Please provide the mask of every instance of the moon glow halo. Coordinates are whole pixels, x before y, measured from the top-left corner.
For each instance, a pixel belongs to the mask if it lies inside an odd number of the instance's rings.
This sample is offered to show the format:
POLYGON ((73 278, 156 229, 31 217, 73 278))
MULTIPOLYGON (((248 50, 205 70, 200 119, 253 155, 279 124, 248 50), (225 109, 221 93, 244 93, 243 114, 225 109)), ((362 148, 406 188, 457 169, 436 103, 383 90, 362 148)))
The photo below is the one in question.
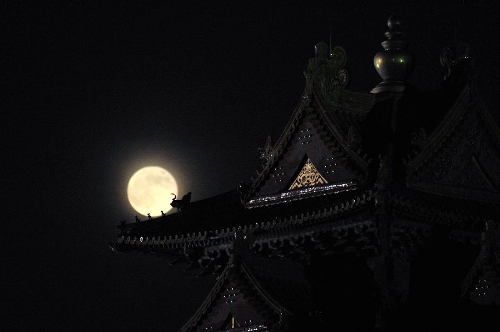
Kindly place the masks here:
POLYGON ((149 166, 140 169, 133 174, 128 183, 127 190, 127 194, 129 202, 134 209, 143 216, 147 216, 148 212, 152 217, 160 216, 162 211, 165 213, 171 209, 170 202, 172 198, 172 193, 177 193, 177 184, 174 177, 166 170, 160 167, 154 166, 149 166))

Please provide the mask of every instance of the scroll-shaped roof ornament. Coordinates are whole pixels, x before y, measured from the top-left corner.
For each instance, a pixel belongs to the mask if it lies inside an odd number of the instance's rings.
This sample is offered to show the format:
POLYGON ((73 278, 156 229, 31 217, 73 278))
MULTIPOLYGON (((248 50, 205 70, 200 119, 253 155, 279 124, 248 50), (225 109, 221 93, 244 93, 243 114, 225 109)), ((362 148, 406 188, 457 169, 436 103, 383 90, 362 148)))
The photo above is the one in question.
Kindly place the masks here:
POLYGON ((344 68, 346 61, 346 52, 342 47, 338 46, 334 47, 329 54, 329 46, 324 42, 319 42, 314 46, 315 50, 315 57, 309 59, 308 67, 304 73, 306 78, 307 96, 310 96, 313 84, 326 102, 339 102, 340 91, 348 85, 349 81, 349 76, 348 71, 344 68))
POLYGON ((440 55, 440 64, 445 68, 444 81, 450 77, 453 67, 457 66, 460 63, 470 58, 471 58, 470 46, 462 41, 453 49, 449 47, 445 47, 442 51, 440 55))

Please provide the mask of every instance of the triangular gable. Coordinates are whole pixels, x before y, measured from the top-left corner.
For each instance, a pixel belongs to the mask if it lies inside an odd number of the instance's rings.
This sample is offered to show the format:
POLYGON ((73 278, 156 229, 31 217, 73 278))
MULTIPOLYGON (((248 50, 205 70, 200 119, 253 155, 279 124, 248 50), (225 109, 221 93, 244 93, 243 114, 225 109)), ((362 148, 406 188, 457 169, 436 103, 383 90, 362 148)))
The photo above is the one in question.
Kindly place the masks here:
MULTIPOLYGON (((335 47, 330 55, 324 43, 318 43, 315 47, 315 57, 310 59, 308 67, 304 73, 306 77, 306 88, 292 116, 276 144, 272 145, 268 139, 264 148, 260 149, 263 168, 248 187, 242 188, 243 200, 248 208, 250 199, 260 200, 266 196, 275 196, 288 191, 291 184, 296 180, 297 172, 301 170, 303 160, 306 155, 328 184, 342 184, 364 183, 368 175, 368 160, 362 149, 359 123, 373 103, 372 97, 345 90, 348 76, 344 68, 345 60, 345 51, 340 47, 335 47)), ((320 192, 323 194, 330 189, 334 194, 336 185, 320 192)), ((280 200, 272 199, 274 204, 280 200)), ((323 184, 317 183, 313 188, 323 184)))
POLYGON ((292 190, 297 189, 319 185, 328 184, 327 180, 318 171, 309 158, 308 157, 305 163, 293 182, 287 190, 292 190))
POLYGON ((498 223, 491 220, 486 223, 485 230, 482 235, 481 240, 481 250, 474 264, 462 284, 462 297, 468 296, 472 301, 481 305, 500 305, 500 228, 498 223))
MULTIPOLYGON (((349 156, 352 151, 347 151, 345 146, 338 140, 331 130, 331 125, 324 119, 327 115, 321 112, 318 105, 313 104, 300 110, 290 122, 282 138, 273 148, 269 148, 269 143, 266 144, 268 157, 262 171, 252 184, 246 203, 251 208, 251 199, 262 201, 263 197, 280 195, 292 190, 329 185, 325 190, 321 190, 321 196, 330 191, 334 193, 340 187, 343 191, 356 188, 355 184, 364 181, 367 171, 349 156), (307 182, 312 176, 316 179, 311 182, 307 182)), ((279 199, 273 199, 273 204, 278 203, 279 199)), ((312 190, 307 193, 312 194, 312 190)))
POLYGON ((450 110, 436 130, 422 143, 422 150, 415 158, 408 163, 407 174, 407 183, 410 187, 442 195, 489 202, 500 204, 500 174, 497 168, 500 161, 500 148, 499 141, 500 133, 494 125, 485 123, 485 116, 487 119, 487 111, 472 101, 470 87, 466 86, 450 110))
POLYGON ((279 324, 279 320, 280 314, 290 314, 287 310, 280 306, 262 290, 249 271, 244 265, 244 263, 237 263, 233 264, 228 264, 219 277, 217 282, 203 303, 194 315, 179 332, 188 332, 213 330, 215 331, 224 330, 228 330, 236 328, 243 328, 254 331, 262 331, 275 325, 279 324))
POLYGON ((319 185, 329 183, 339 183, 358 179, 360 171, 355 169, 355 166, 349 163, 345 152, 339 145, 337 140, 333 137, 329 135, 328 130, 319 117, 315 110, 309 109, 308 114, 305 114, 297 125, 295 133, 290 138, 285 147, 277 157, 276 163, 267 169, 268 175, 264 180, 256 196, 272 194, 289 190, 291 185, 305 164, 305 160, 309 160, 319 172, 325 183, 317 183, 314 185, 319 185))
POLYGON ((482 250, 472 269, 468 277, 471 280, 466 280, 467 287, 462 286, 462 297, 466 296, 476 303, 482 305, 500 305, 500 277, 498 267, 500 264, 498 258, 490 256, 482 250))

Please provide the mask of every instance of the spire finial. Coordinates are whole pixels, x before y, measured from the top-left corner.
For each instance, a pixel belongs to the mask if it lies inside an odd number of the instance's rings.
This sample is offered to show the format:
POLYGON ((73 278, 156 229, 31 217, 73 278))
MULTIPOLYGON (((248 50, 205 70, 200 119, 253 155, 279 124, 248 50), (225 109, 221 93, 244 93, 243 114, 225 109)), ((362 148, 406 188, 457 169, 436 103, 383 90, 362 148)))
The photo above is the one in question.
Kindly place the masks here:
POLYGON ((377 53, 374 58, 374 65, 376 70, 384 81, 380 83, 370 92, 374 93, 387 92, 400 92, 404 91, 405 83, 412 67, 412 57, 410 52, 406 50, 407 44, 404 33, 400 31, 401 21, 394 12, 387 21, 387 25, 389 29, 384 35, 388 38, 380 44, 385 49, 377 53))

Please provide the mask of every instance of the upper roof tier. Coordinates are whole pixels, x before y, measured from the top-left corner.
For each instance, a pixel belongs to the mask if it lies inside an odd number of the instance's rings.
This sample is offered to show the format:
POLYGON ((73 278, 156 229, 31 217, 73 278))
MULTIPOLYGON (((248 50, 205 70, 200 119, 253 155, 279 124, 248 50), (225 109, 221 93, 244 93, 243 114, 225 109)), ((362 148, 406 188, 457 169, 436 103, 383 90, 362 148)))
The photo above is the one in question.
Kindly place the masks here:
MULTIPOLYGON (((390 153, 391 180, 395 185, 391 197, 400 201, 439 210, 446 201, 448 207, 457 203, 466 215, 470 212, 488 218, 488 211, 500 209, 500 175, 497 170, 500 163, 500 133, 487 109, 483 105, 475 89, 474 65, 468 48, 462 44, 453 52, 449 47, 442 53, 441 62, 445 69, 445 78, 438 90, 421 91, 404 82, 403 75, 396 80, 393 71, 388 71, 385 88, 372 94, 349 90, 349 75, 345 67, 347 58, 345 50, 337 46, 330 51, 325 43, 319 42, 314 47, 315 53, 304 72, 306 78, 304 91, 281 135, 274 144, 270 137, 261 151, 262 166, 250 182, 242 182, 236 190, 201 201, 191 203, 186 211, 139 223, 121 225, 121 237, 165 236, 197 238, 198 234, 205 239, 212 232, 242 227, 262 227, 274 221, 290 221, 306 214, 314 216, 343 215, 369 208, 371 195, 379 189, 381 160, 390 153), (405 89, 393 89, 388 86, 399 86, 405 89), (443 197, 439 203, 434 197, 443 197)), ((383 43, 386 53, 400 56, 405 47, 398 17, 391 16, 388 22, 387 41, 383 43)), ((381 64, 380 70, 385 71, 385 64, 381 64)))

